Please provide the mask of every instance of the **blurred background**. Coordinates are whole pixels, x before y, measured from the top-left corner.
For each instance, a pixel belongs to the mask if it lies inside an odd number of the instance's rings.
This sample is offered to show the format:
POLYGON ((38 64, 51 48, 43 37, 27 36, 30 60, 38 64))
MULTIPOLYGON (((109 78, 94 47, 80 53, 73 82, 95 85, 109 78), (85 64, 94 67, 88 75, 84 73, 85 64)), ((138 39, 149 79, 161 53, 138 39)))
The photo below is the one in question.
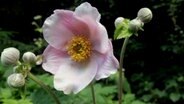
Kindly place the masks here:
MULTIPOLYGON (((98 9, 102 16, 101 18, 101 22, 107 29, 109 38, 113 38, 115 26, 114 25, 114 20, 118 17, 122 17, 132 19, 136 18, 138 10, 143 7, 147 7, 151 9, 153 13, 153 20, 145 25, 143 32, 139 32, 139 37, 135 36, 131 37, 127 47, 124 63, 125 72, 124 85, 123 84, 124 91, 123 104, 184 104, 184 37, 184 0, 0 0, 0 53, 4 48, 11 47, 16 47, 23 53, 27 51, 31 51, 37 54, 41 54, 45 48, 47 44, 43 39, 41 27, 45 19, 52 14, 54 9, 67 9, 74 10, 77 6, 86 1, 98 9)), ((97 82, 95 85, 97 96, 97 100, 98 104, 115 104, 117 101, 117 89, 116 85, 117 81, 117 75, 114 75, 108 79, 97 82)), ((7 76, 11 73, 12 68, 6 68, 1 65, 0 68, 0 103, 5 104, 19 104, 21 103, 11 103, 7 101, 17 101, 21 98, 18 94, 17 90, 8 88, 6 81, 7 76)), ((29 80, 27 96, 28 101, 21 104, 53 104, 52 101, 48 100, 49 96, 46 96, 44 91, 40 92, 39 87, 29 80)), ((61 93, 56 92, 61 98, 62 104, 91 104, 91 99, 87 88, 78 95, 65 96, 61 93)), ((32 71, 35 72, 40 79, 48 79, 46 83, 52 87, 52 77, 46 72, 42 71, 40 67, 37 67, 32 71)), ((119 58, 120 49, 123 39, 113 41, 114 51, 115 56, 119 58)))

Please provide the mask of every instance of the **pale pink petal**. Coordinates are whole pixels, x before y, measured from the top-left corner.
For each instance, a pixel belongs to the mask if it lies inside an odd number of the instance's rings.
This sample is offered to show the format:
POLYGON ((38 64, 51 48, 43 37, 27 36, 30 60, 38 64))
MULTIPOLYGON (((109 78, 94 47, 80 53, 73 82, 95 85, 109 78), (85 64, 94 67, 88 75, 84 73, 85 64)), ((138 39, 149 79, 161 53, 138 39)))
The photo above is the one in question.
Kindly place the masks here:
POLYGON ((106 53, 108 50, 109 45, 107 44, 109 44, 108 41, 108 37, 106 29, 102 24, 98 23, 96 34, 97 35, 92 35, 95 34, 94 32, 91 36, 92 42, 94 46, 93 49, 101 53, 106 53))
POLYGON ((93 46, 93 50, 97 51, 101 53, 106 53, 108 49, 108 37, 106 29, 101 23, 95 21, 89 17, 85 16, 87 17, 84 17, 80 18, 80 20, 86 23, 88 28, 89 28, 89 32, 91 33, 87 34, 86 34, 89 38, 89 40, 91 40, 93 46))
POLYGON ((110 76, 112 74, 116 73, 117 70, 119 66, 119 62, 118 61, 113 54, 113 50, 111 41, 109 41, 109 46, 110 48, 107 54, 99 57, 99 59, 97 60, 99 64, 98 70, 96 75, 95 78, 97 80, 104 78, 106 78, 110 76))
POLYGON ((77 35, 85 34, 89 34, 89 30, 87 26, 84 22, 79 19, 75 17, 72 11, 62 10, 55 10, 53 14, 45 20, 43 27, 43 32, 45 40, 52 46, 58 49, 63 50, 65 49, 65 46, 67 43, 72 37, 72 36, 77 35))
POLYGON ((90 33, 89 34, 85 34, 89 36, 91 41, 92 41, 93 46, 93 50, 95 50, 101 53, 103 53, 107 52, 108 46, 108 35, 105 27, 99 22, 100 18, 100 15, 98 11, 95 7, 93 7, 88 3, 86 2, 82 4, 76 8, 75 13, 81 21, 85 22, 87 25, 89 29, 90 33))
POLYGON ((69 56, 63 52, 54 48, 53 47, 49 45, 45 50, 43 54, 43 62, 42 66, 44 70, 49 72, 53 74, 57 74, 55 73, 59 70, 59 66, 67 60, 69 59, 69 56))
POLYGON ((99 21, 101 17, 101 16, 97 9, 96 8, 91 6, 92 5, 87 2, 86 2, 84 3, 83 3, 76 8, 75 10, 75 14, 80 17, 82 17, 89 16, 96 21, 99 21))
POLYGON ((78 63, 66 61, 69 63, 65 63, 61 65, 57 73, 55 74, 54 79, 54 86, 56 90, 62 91, 66 94, 74 93, 75 94, 77 93, 86 87, 94 78, 96 74, 97 70, 97 65, 96 60, 93 56, 88 62, 84 63, 78 63))

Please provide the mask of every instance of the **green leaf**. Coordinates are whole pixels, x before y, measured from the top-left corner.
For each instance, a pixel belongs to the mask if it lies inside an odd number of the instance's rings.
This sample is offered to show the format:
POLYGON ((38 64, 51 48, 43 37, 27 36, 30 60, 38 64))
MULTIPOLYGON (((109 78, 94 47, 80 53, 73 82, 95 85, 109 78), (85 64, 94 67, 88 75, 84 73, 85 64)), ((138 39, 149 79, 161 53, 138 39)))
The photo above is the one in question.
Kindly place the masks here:
POLYGON ((177 84, 176 80, 172 79, 170 81, 169 79, 167 83, 166 84, 166 89, 173 88, 173 87, 176 88, 178 87, 178 82, 177 84))
POLYGON ((3 103, 1 104, 19 104, 17 100, 13 99, 3 99, 2 101, 3 103))
POLYGON ((146 94, 142 96, 142 100, 146 102, 150 101, 151 100, 153 96, 150 94, 146 94))
MULTIPOLYGON (((53 76, 48 74, 44 74, 40 75, 37 75, 35 76, 45 84, 53 88, 53 76)), ((27 87, 34 90, 34 89, 39 88, 41 87, 34 82, 35 81, 29 80, 27 81, 30 83, 27 83, 27 87)))
POLYGON ((124 19, 123 22, 118 25, 115 30, 114 35, 114 39, 120 39, 128 37, 130 37, 133 33, 128 29, 130 20, 128 19, 124 19))
POLYGON ((123 102, 127 104, 131 104, 131 102, 135 100, 135 95, 133 94, 125 94, 123 98, 123 102))
POLYGON ((178 93, 171 93, 169 97, 170 97, 170 98, 173 102, 177 102, 181 97, 182 96, 178 93))
POLYGON ((33 104, 30 99, 22 99, 18 101, 18 104, 33 104))
POLYGON ((168 95, 165 90, 162 91, 156 88, 156 89, 153 90, 152 93, 160 98, 166 97, 168 95))
POLYGON ((139 100, 136 100, 131 103, 132 104, 147 104, 139 100))
POLYGON ((1 88, 0 91, 0 98, 7 99, 11 97, 12 95, 11 90, 7 88, 1 88))
POLYGON ((19 100, 13 99, 4 99, 2 100, 3 104, 33 104, 30 99, 23 99, 19 100))
MULTIPOLYGON (((112 102, 111 98, 112 100, 114 96, 114 94, 116 91, 116 86, 103 86, 100 84, 94 84, 95 93, 96 97, 96 102, 99 104, 110 104, 107 102, 112 102)), ((86 103, 83 104, 88 104, 92 101, 91 97, 92 99, 91 93, 91 89, 89 85, 87 88, 86 88, 77 95, 83 100, 85 97, 86 103)))
POLYGON ((31 94, 31 98, 34 104, 54 104, 54 101, 52 97, 50 97, 50 95, 44 90, 40 88, 36 88, 38 89, 36 90, 31 94))
POLYGON ((123 81, 123 90, 128 93, 131 93, 131 88, 129 82, 128 81, 124 76, 123 81))

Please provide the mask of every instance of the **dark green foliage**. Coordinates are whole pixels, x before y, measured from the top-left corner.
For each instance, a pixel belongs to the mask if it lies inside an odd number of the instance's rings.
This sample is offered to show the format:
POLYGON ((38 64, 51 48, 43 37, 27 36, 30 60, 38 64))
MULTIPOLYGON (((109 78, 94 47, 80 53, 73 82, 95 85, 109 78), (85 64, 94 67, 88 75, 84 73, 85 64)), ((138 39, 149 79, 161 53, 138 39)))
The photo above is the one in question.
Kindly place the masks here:
POLYGON ((5 31, 0 29, 0 40, 1 44, 0 47, 0 51, 3 51, 4 48, 11 47, 15 47, 19 49, 19 50, 24 52, 28 50, 32 50, 33 51, 38 49, 33 45, 32 46, 32 41, 30 44, 26 44, 24 43, 13 39, 13 37, 17 37, 15 36, 19 34, 19 33, 11 31, 5 31))

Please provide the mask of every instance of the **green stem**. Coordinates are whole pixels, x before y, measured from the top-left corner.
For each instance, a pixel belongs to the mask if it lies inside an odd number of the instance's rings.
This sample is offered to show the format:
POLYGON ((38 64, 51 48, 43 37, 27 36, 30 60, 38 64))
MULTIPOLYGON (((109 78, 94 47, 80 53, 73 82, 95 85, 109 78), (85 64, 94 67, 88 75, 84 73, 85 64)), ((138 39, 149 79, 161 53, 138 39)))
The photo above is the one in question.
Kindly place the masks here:
POLYGON ((122 104, 122 97, 123 93, 122 89, 123 89, 122 85, 123 81, 123 70, 122 72, 123 66, 123 61, 126 48, 129 38, 125 38, 124 43, 123 43, 120 55, 120 60, 119 73, 119 88, 118 86, 119 90, 119 91, 118 95, 119 93, 118 99, 119 97, 119 104, 122 104))
POLYGON ((21 97, 23 99, 27 98, 26 97, 26 84, 20 89, 21 97))
POLYGON ((93 82, 90 84, 91 88, 92 96, 93 100, 93 104, 96 104, 95 94, 94 89, 93 82))
POLYGON ((51 96, 52 96, 52 97, 54 100, 56 104, 61 104, 59 100, 55 94, 56 93, 52 92, 52 90, 41 81, 35 77, 32 73, 29 72, 28 75, 28 77, 38 84, 51 96))

